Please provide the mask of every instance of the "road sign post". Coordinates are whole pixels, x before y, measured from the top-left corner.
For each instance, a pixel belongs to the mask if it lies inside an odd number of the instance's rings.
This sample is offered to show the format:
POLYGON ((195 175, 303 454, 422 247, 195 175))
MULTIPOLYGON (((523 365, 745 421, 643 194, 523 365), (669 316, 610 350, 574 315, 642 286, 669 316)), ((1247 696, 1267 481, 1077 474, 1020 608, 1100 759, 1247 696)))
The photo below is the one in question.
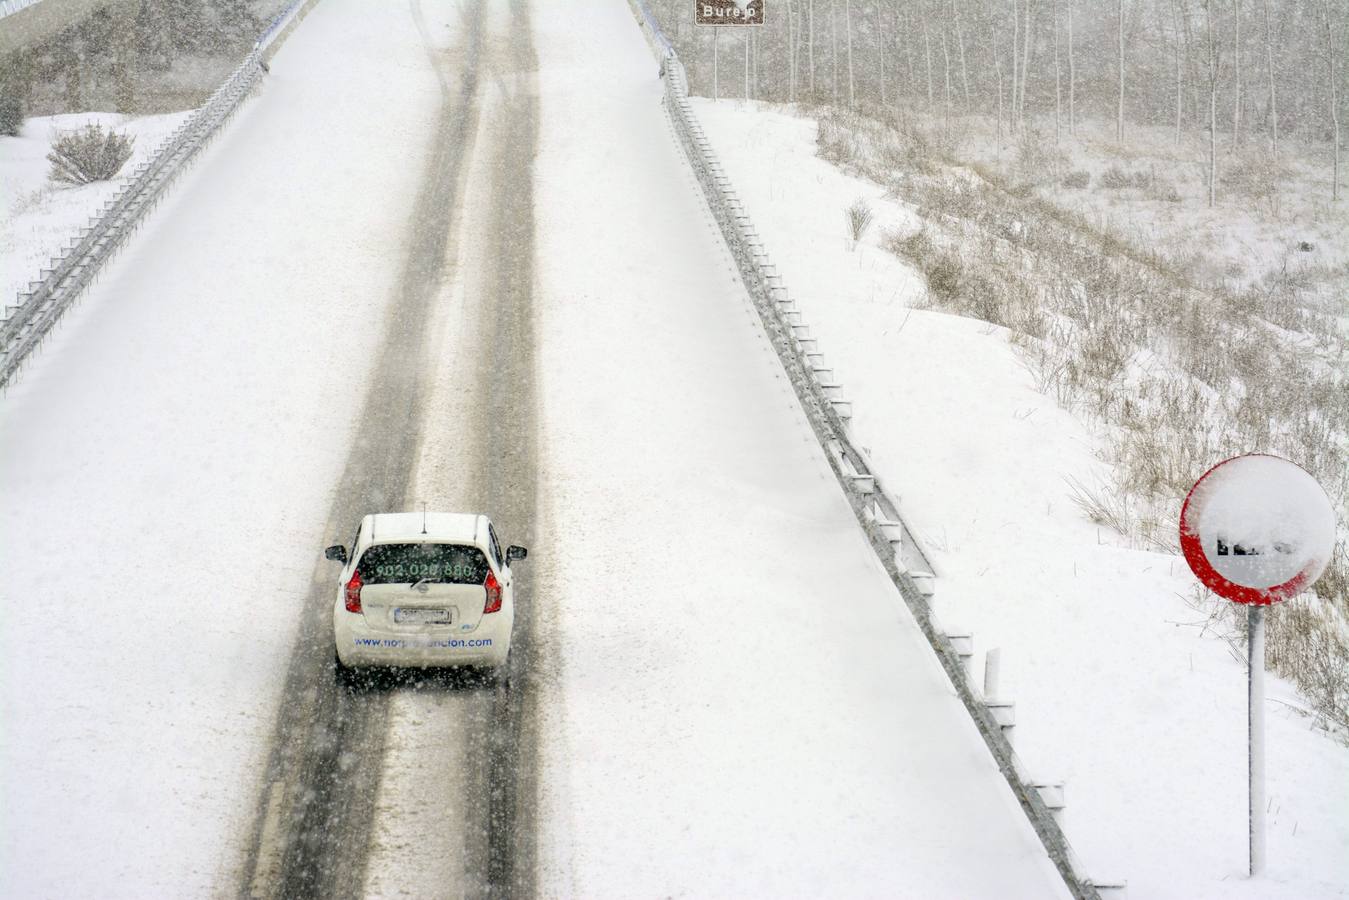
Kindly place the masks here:
MULTIPOLYGON (((762 26, 765 21, 765 0, 693 0, 694 25, 713 27, 713 100, 719 99, 719 29, 723 27, 746 26, 762 26)), ((744 97, 750 99, 750 60, 751 46, 750 31, 746 31, 745 48, 745 80, 744 97)))
POLYGON ((1264 652, 1265 612, 1263 606, 1251 605, 1247 607, 1248 627, 1248 740, 1249 874, 1254 877, 1263 871, 1265 864, 1265 825, 1264 678, 1264 652))
POLYGON ((1180 515, 1180 544, 1188 565, 1204 585, 1226 600, 1247 605, 1248 643, 1248 755, 1249 875, 1260 875, 1266 864, 1264 678, 1265 608, 1309 589, 1322 574, 1334 549, 1336 526, 1333 507, 1324 491, 1309 474, 1291 462, 1270 455, 1254 454, 1224 460, 1204 474, 1190 490, 1180 515))

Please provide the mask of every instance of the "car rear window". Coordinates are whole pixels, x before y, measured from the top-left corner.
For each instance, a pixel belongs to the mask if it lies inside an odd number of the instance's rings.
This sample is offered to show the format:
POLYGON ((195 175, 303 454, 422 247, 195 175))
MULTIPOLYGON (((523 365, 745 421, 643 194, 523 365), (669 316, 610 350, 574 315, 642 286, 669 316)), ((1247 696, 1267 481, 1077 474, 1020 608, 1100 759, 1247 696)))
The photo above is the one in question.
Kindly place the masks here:
POLYGON ((485 581, 488 570, 486 558, 478 548, 464 545, 410 543, 406 544, 383 544, 370 547, 361 558, 357 568, 364 584, 412 583, 424 579, 435 583, 481 584, 485 581))

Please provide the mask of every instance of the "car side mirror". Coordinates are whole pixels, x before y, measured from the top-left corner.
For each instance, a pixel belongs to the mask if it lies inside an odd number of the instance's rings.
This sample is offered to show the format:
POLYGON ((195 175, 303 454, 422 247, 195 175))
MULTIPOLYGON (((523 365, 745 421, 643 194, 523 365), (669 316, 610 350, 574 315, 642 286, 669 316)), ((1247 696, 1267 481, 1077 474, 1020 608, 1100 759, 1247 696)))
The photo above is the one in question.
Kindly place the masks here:
POLYGON ((528 553, 527 549, 521 546, 515 545, 507 547, 506 557, 508 565, 512 561, 526 558, 528 553))
POLYGON ((326 548, 325 555, 326 559, 337 561, 345 565, 348 561, 347 551, 343 545, 334 545, 326 548))

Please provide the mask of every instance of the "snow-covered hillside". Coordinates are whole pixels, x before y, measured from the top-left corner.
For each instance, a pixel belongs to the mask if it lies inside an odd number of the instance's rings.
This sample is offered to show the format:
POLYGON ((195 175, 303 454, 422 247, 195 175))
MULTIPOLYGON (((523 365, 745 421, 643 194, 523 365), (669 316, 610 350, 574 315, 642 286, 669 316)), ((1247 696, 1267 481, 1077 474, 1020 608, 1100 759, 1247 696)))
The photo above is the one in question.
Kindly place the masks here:
POLYGON ((1018 705, 1014 744, 1038 776, 1068 783, 1067 833, 1091 876, 1128 879, 1132 897, 1338 897, 1348 885, 1349 818, 1344 815, 1343 785, 1349 782, 1349 750, 1312 727, 1292 686, 1277 681, 1269 699, 1270 869, 1257 881, 1246 880, 1245 660, 1206 628, 1208 618, 1186 603, 1192 579, 1179 557, 1133 549, 1111 532, 1085 521, 1071 497, 1069 478, 1091 484, 1102 474, 1090 428, 1037 392, 1000 327, 910 306, 924 294, 923 279, 878 245, 887 229, 912 230, 916 214, 875 184, 850 177, 815 155, 815 122, 764 106, 695 100, 695 108, 777 265, 854 404, 854 436, 867 447, 934 556, 939 576, 935 609, 944 624, 976 635, 975 679, 981 677, 982 651, 1002 647, 1002 694, 1018 705), (844 210, 861 196, 875 211, 875 223, 858 247, 849 238, 844 210))

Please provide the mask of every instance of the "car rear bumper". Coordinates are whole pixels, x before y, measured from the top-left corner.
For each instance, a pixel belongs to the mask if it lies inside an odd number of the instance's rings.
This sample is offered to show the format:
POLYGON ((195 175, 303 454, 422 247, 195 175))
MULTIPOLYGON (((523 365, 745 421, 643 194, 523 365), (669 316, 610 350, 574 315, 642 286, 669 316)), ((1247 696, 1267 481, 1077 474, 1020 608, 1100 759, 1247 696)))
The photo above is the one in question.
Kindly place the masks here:
POLYGON ((479 626, 471 632, 449 634, 393 633, 369 629, 363 615, 346 612, 343 605, 334 605, 334 635, 338 659, 346 666, 446 667, 451 666, 498 667, 504 664, 509 652, 514 610, 503 610, 485 617, 479 626))

